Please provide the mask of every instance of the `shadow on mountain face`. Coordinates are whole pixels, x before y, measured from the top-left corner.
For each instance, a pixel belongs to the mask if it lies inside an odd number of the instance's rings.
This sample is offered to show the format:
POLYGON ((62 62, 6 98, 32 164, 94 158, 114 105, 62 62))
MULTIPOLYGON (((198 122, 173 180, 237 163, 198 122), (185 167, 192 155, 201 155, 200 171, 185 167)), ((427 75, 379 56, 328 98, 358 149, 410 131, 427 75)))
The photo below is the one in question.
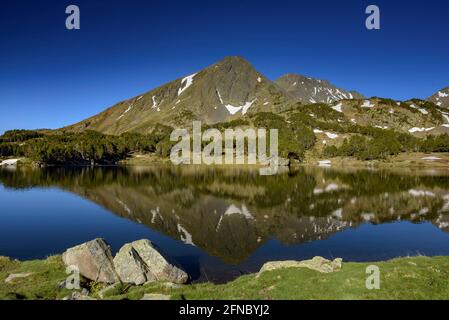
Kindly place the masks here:
MULTIPOLYGON (((288 245, 292 245, 324 239, 345 229, 357 227, 365 223, 380 224, 404 220, 415 223, 430 222, 445 232, 449 232, 449 193, 446 176, 437 174, 432 175, 389 171, 347 171, 312 168, 303 168, 290 173, 271 177, 259 176, 257 170, 243 169, 219 169, 194 167, 184 168, 165 167, 153 168, 119 168, 56 168, 17 170, 0 170, 0 182, 7 188, 23 189, 37 187, 56 187, 76 194, 100 205, 116 215, 137 222, 177 240, 193 245, 228 264, 238 264, 244 261, 267 241, 274 239, 288 245)), ((190 271, 198 276, 202 272, 199 267, 192 264, 190 271)))

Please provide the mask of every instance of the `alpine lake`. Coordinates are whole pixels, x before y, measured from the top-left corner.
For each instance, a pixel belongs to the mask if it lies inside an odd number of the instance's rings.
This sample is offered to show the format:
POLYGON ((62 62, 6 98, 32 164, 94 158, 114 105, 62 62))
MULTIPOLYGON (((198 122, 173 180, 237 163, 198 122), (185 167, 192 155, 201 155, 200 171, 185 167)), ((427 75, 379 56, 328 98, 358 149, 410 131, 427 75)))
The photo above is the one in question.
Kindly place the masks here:
POLYGON ((123 244, 140 239, 148 239, 155 243, 165 254, 179 263, 195 282, 209 281, 217 283, 227 282, 243 274, 257 272, 264 262, 278 260, 301 260, 319 256, 329 259, 340 257, 347 261, 364 262, 386 260, 397 257, 424 255, 428 256, 449 255, 449 170, 380 170, 303 167, 273 176, 260 176, 258 169, 234 168, 151 166, 152 167, 6 168, 0 170, 0 255, 24 260, 37 259, 64 252, 68 248, 99 237, 106 239, 116 253, 123 244))

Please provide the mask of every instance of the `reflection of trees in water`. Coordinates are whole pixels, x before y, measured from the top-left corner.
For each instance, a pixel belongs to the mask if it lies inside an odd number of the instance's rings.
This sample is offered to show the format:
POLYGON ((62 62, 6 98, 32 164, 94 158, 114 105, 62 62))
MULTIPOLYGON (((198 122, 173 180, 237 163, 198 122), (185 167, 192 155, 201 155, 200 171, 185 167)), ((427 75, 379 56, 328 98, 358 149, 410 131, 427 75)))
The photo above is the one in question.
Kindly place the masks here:
POLYGON ((257 170, 240 169, 230 170, 190 167, 186 169, 169 167, 157 168, 120 168, 51 168, 8 171, 0 170, 0 182, 8 188, 57 187, 78 194, 101 205, 117 215, 139 222, 174 238, 199 247, 229 263, 240 263, 267 240, 275 238, 287 244, 296 244, 325 238, 341 230, 368 222, 377 224, 402 220, 417 222, 430 221, 443 230, 449 231, 449 195, 446 176, 431 175, 401 174, 390 171, 343 171, 312 168, 301 169, 292 173, 271 177, 259 176, 257 170))

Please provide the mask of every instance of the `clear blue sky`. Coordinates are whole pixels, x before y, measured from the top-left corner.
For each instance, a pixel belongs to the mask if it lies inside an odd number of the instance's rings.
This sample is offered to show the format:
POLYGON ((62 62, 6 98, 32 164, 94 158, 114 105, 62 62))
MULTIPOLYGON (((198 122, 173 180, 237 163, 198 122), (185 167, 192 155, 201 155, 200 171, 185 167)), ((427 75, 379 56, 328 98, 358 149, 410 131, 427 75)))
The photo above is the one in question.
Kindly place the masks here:
POLYGON ((274 79, 285 73, 297 73, 328 80, 344 88, 357 90, 368 96, 379 96, 403 99, 414 97, 424 98, 449 85, 449 0, 393 1, 328 0, 317 1, 283 0, 271 1, 241 0, 211 1, 189 0, 178 1, 154 0, 69 0, 2 0, 0 4, 0 131, 16 128, 55 128, 76 122, 97 113, 119 101, 149 90, 174 79, 201 69, 229 55, 242 55, 269 78, 274 79), (81 11, 81 31, 69 31, 65 29, 65 7, 70 4, 78 4, 81 11), (381 10, 381 31, 368 31, 365 27, 365 7, 370 4, 377 4, 381 10))

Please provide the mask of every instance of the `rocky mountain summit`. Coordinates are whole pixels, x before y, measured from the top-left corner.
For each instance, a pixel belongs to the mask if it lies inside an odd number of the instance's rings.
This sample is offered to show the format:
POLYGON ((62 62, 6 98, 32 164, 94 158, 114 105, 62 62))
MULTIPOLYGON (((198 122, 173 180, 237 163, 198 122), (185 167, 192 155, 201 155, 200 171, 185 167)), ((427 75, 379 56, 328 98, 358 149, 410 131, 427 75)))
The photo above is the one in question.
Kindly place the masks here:
POLYGON ((207 125, 230 122, 239 119, 247 120, 259 113, 270 113, 285 115, 292 110, 304 113, 313 118, 324 118, 327 123, 336 119, 328 119, 336 110, 339 122, 347 122, 384 129, 392 129, 419 135, 446 133, 449 122, 449 114, 446 110, 449 106, 449 88, 441 90, 427 100, 396 101, 391 99, 375 98, 365 99, 361 93, 340 88, 326 81, 295 74, 286 74, 273 82, 257 70, 247 61, 240 57, 230 56, 202 70, 180 78, 140 95, 123 101, 88 119, 62 129, 65 132, 79 132, 90 130, 117 135, 127 132, 152 133, 159 123, 173 128, 191 125, 192 120, 199 120, 207 125), (329 115, 326 115, 322 105, 326 106, 329 115))
POLYGON ((329 103, 344 99, 351 99, 364 98, 361 94, 340 89, 326 81, 308 78, 298 75, 287 75, 273 82, 255 69, 250 63, 241 57, 230 56, 200 71, 175 80, 141 95, 123 101, 92 117, 63 129, 71 131, 81 131, 89 129, 111 134, 120 134, 124 132, 134 131, 144 133, 151 131, 152 126, 156 123, 168 124, 174 126, 190 122, 194 119, 210 124, 229 121, 259 112, 272 112, 277 113, 285 111, 297 102, 308 103, 329 103))
POLYGON ((437 106, 445 108, 449 108, 449 87, 443 88, 445 89, 440 90, 436 93, 427 99, 430 101, 436 104, 437 106))
POLYGON ((292 96, 298 101, 305 104, 314 103, 331 103, 346 99, 364 99, 363 95, 355 91, 348 91, 344 89, 338 88, 326 80, 320 80, 295 74, 287 74, 277 79, 276 82, 283 90, 292 96))

